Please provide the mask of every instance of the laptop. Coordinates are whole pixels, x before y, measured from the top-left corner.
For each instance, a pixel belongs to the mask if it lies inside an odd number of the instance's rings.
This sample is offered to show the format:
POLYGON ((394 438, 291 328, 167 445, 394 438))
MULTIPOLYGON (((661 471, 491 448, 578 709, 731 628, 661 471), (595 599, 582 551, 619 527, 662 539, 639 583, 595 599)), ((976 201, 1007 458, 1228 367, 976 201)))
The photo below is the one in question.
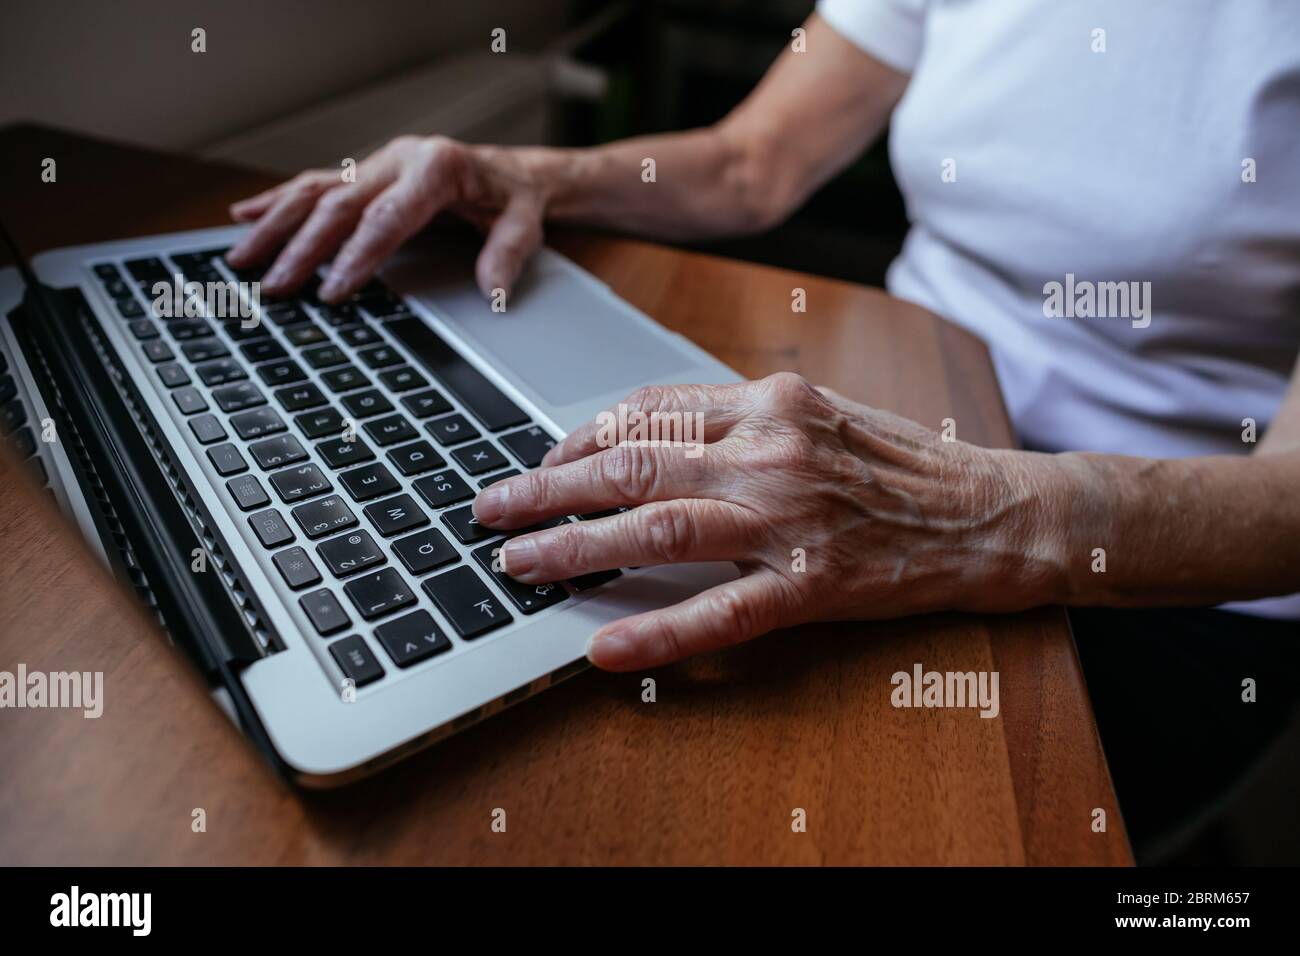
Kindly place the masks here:
MULTIPOLYGON (((512 581, 493 560, 505 536, 476 524, 470 506, 479 489, 536 466, 554 441, 646 383, 734 382, 739 376, 684 338, 658 325, 566 258, 546 248, 534 256, 503 311, 494 311, 472 283, 473 243, 458 235, 428 235, 410 244, 349 302, 327 306, 316 297, 317 279, 293 296, 255 303, 250 294, 259 270, 232 270, 223 257, 247 227, 239 226, 59 249, 0 272, 0 427, 104 563, 153 610, 170 638, 199 668, 219 705, 285 777, 309 787, 331 786, 359 778, 581 672, 587 638, 605 622, 679 601, 737 574, 729 563, 611 570, 534 588, 512 581), (206 292, 239 289, 238 303, 206 292)), ((554 521, 600 520, 607 515, 572 515, 554 521)))

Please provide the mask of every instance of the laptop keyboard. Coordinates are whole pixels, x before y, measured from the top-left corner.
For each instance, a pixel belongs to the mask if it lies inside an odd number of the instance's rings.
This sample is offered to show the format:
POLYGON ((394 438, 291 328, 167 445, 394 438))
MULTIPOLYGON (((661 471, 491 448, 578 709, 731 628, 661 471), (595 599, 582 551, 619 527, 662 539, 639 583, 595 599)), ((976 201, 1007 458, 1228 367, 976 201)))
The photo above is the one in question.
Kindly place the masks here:
MULTIPOLYGON (((260 323, 244 329, 247 319, 200 316, 158 317, 152 307, 152 286, 180 274, 188 282, 257 281, 262 270, 233 270, 223 262, 225 248, 94 264, 93 273, 153 374, 154 387, 174 404, 219 477, 227 511, 248 526, 297 600, 304 615, 342 673, 361 688, 489 634, 509 633, 509 625, 620 576, 617 570, 544 586, 521 585, 500 571, 496 556, 507 535, 484 528, 473 519, 471 502, 481 488, 537 466, 555 439, 377 279, 341 305, 320 303, 315 281, 291 298, 263 302, 260 323)), ((568 522, 564 517, 513 534, 568 522)))

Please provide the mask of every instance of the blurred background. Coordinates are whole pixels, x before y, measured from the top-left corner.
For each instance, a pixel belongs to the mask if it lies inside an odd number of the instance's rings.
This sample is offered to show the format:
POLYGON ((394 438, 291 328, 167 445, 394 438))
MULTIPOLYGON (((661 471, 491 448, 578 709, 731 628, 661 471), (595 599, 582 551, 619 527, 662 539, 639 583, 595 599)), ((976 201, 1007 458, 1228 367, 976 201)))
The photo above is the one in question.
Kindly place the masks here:
MULTIPOLYGON (((337 167, 343 157, 360 158, 398 134, 444 134, 476 143, 589 145, 633 135, 710 124, 743 99, 814 6, 811 0, 396 0, 5 0, 0 12, 0 124, 30 121, 165 150, 183 151, 287 174, 312 166, 337 167), (492 30, 505 29, 506 53, 491 53, 492 30), (192 30, 204 29, 206 53, 191 53, 192 30)), ((879 286, 906 230, 904 209, 881 142, 816 194, 790 221, 758 237, 694 246, 715 253, 879 286)), ((1281 833, 1271 821, 1294 818, 1294 806, 1281 806, 1300 779, 1300 727, 1294 727, 1221 812, 1168 850, 1164 863, 1291 863, 1300 858, 1300 827, 1281 833)))
MULTIPOLYGON (((61 0, 5 4, 0 17, 0 123, 29 120, 161 149, 180 150, 288 174, 310 166, 337 166, 343 157, 360 158, 399 133, 440 133, 473 142, 585 145, 645 133, 713 123, 744 97, 812 9, 812 0, 487 0, 473 4, 446 0, 224 0, 219 4, 200 0, 61 0), (191 30, 205 30, 206 53, 191 53, 191 30), (491 53, 492 30, 505 29, 506 53, 491 53)), ((763 236, 701 246, 717 253, 878 285, 902 241, 906 221, 882 143, 822 190, 791 221, 763 236)))

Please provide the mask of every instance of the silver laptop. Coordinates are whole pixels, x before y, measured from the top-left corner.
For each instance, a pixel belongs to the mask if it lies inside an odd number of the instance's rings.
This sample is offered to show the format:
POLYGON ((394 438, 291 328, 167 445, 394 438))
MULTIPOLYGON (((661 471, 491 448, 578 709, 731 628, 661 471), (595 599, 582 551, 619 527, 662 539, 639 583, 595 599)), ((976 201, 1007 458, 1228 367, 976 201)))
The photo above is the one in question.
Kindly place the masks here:
POLYGON ((729 564, 607 571, 536 588, 513 582, 491 560, 504 537, 473 522, 471 504, 478 491, 498 479, 536 466, 551 443, 642 384, 734 381, 736 373, 620 300, 603 284, 551 249, 536 254, 503 312, 493 311, 472 282, 473 247, 456 238, 428 238, 409 245, 366 288, 342 305, 323 305, 310 284, 294 296, 233 309, 185 292, 259 278, 230 268, 223 257, 243 226, 55 250, 0 275, 3 314, 0 425, 105 563, 155 609, 166 631, 206 675, 215 698, 282 773, 309 786, 328 786, 359 777, 580 672, 591 632, 610 620, 675 602, 736 574, 729 564), (160 281, 181 290, 168 301, 155 296, 160 281))

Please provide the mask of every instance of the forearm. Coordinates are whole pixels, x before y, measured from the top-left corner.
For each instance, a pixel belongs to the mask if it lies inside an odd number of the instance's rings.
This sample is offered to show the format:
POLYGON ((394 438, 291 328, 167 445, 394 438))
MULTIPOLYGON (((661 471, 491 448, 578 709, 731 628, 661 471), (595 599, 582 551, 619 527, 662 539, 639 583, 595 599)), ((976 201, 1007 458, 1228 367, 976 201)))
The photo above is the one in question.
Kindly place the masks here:
POLYGON ((772 187, 779 170, 772 169, 772 159, 760 146, 731 137, 719 126, 688 131, 636 138, 587 149, 529 149, 522 156, 545 184, 548 220, 642 234, 665 239, 688 240, 750 233, 781 221, 790 210, 794 197, 772 187))
MULTIPOLYGON (((540 187, 547 219, 680 240, 710 238, 749 233, 774 226, 801 205, 808 195, 849 163, 881 133, 909 78, 856 48, 814 14, 808 20, 806 51, 785 50, 756 89, 725 118, 708 128, 636 138, 587 149, 525 148, 510 151, 524 173, 540 187)), ((475 147, 488 153, 500 147, 475 147)))
POLYGON ((1040 516, 1042 538, 1054 554, 1057 569, 1054 600, 1067 604, 1116 606, 1203 605, 1300 592, 1300 451, 1166 460, 1095 454, 1064 454, 1047 458, 1053 474, 1040 516))

